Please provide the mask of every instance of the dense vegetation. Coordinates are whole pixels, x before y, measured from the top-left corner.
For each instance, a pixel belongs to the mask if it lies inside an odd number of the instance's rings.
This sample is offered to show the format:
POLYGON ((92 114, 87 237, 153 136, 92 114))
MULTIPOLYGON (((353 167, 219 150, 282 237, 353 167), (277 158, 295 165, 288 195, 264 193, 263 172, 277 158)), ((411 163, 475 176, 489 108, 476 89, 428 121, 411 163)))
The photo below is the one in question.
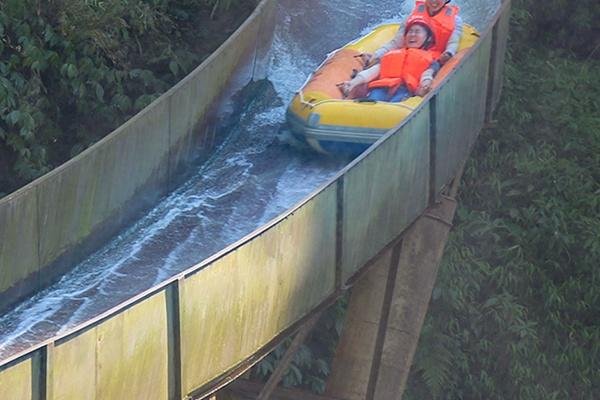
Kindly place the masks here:
POLYGON ((0 4, 0 197, 60 164, 104 136, 157 97, 197 65, 225 39, 253 9, 256 0, 2 0, 0 4))
MULTIPOLYGON (((584 0, 576 2, 515 0, 513 6, 503 94, 494 125, 482 132, 463 178, 457 216, 440 271, 405 395, 405 399, 600 399, 600 187, 600 1, 584 0)), ((320 390, 328 370, 320 362, 332 356, 319 352, 311 358, 311 351, 333 346, 336 332, 329 328, 339 325, 340 304, 316 331, 307 349, 302 349, 284 383, 320 390)), ((281 348, 261 365, 258 375, 266 376, 281 352, 281 348)))
POLYGON ((525 1, 516 3, 503 95, 494 126, 483 131, 463 179, 457 220, 443 261, 417 354, 406 399, 600 399, 600 183, 600 65, 598 61, 600 2, 581 2, 573 6, 579 17, 573 16, 550 0, 548 6, 523 8, 525 1), (556 27, 557 35, 550 36, 546 32, 549 26, 556 27), (537 38, 553 38, 538 43, 537 38), (551 25, 562 18, 562 25, 551 25))
POLYGON ((580 59, 600 59, 600 25, 598 19, 600 15, 600 2, 593 0, 580 0, 576 1, 556 0, 539 1, 533 0, 513 0, 515 19, 513 26, 513 36, 524 40, 513 41, 513 48, 517 53, 527 48, 534 48, 565 51, 580 59))

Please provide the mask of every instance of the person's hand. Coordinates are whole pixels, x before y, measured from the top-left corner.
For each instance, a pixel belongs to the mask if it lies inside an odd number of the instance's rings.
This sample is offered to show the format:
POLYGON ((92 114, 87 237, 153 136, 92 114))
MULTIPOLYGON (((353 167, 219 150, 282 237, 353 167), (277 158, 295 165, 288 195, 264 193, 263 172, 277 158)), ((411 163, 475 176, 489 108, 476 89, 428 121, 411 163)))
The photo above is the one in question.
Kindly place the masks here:
POLYGON ((345 82, 341 82, 336 85, 340 90, 344 96, 345 97, 347 97, 352 89, 353 89, 355 85, 353 85, 352 81, 343 81, 345 82))
POLYGON ((362 53, 359 55, 361 59, 365 68, 370 66, 371 64, 374 60, 371 53, 362 53))
POLYGON ((452 56, 452 54, 448 52, 445 52, 441 54, 438 60, 441 65, 444 65, 452 56))
POLYGON ((432 87, 432 80, 426 80, 422 82, 421 83, 415 93, 418 96, 424 97, 431 89, 432 87))

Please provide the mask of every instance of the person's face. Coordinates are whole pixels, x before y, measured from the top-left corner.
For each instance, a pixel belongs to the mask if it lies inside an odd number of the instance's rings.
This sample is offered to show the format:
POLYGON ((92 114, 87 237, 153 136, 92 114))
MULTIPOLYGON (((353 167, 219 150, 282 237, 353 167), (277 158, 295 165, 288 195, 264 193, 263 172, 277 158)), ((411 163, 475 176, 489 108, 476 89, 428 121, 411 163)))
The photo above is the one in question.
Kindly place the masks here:
POLYGON ((426 6, 428 11, 430 15, 436 14, 445 4, 445 0, 426 0, 426 6))
POLYGON ((406 46, 410 48, 421 48, 425 42, 427 38, 427 33, 426 29, 422 25, 415 24, 410 27, 406 33, 406 46))

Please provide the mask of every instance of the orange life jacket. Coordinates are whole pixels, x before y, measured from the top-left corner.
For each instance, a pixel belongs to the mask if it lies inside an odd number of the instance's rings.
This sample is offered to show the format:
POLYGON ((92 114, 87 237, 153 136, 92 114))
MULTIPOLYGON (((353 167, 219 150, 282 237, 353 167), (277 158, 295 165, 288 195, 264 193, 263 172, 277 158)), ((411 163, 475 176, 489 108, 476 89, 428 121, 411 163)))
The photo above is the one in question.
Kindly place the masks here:
POLYGON ((417 49, 413 48, 404 48, 399 50, 394 50, 387 53, 381 58, 379 79, 373 81, 369 83, 368 88, 370 89, 382 87, 395 88, 404 83, 413 94, 419 86, 422 73, 429 67, 439 54, 428 50, 417 49))
POLYGON ((456 6, 446 4, 438 13, 431 17, 428 12, 424 1, 417 0, 414 8, 410 16, 408 17, 406 26, 410 25, 411 18, 416 17, 422 18, 426 20, 431 28, 435 39, 435 44, 429 49, 431 50, 438 51, 440 54, 445 51, 449 39, 455 29, 456 21, 456 17, 460 9, 456 6))

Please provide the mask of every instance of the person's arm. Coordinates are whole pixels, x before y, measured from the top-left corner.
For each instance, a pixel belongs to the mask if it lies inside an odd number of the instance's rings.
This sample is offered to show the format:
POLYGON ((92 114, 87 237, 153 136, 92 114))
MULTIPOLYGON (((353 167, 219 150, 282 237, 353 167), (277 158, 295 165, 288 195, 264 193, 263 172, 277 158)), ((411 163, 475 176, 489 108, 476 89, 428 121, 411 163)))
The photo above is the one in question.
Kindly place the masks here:
POLYGON ((439 61, 435 61, 421 74, 420 83, 415 94, 419 96, 423 96, 431 90, 432 86, 433 79, 441 67, 439 61))
POLYGON ((352 91, 356 87, 361 84, 367 83, 372 81, 378 77, 380 72, 380 65, 376 64, 369 68, 358 73, 352 80, 343 82, 339 85, 341 89, 345 96, 348 96, 352 91))
POLYGON ((376 64, 383 55, 389 51, 399 49, 404 46, 404 24, 400 24, 396 33, 392 39, 388 42, 379 48, 372 54, 368 53, 364 53, 360 55, 365 66, 366 67, 376 64))
POLYGON ((404 43, 404 32, 405 34, 404 24, 401 24, 398 29, 396 35, 387 43, 374 52, 371 59, 371 63, 379 59, 386 53, 392 50, 398 49, 403 47, 404 43))
POLYGON ((455 27, 448 41, 446 48, 444 52, 440 57, 440 62, 443 64, 449 59, 457 53, 459 45, 463 32, 463 22, 461 17, 457 15, 455 18, 455 27))

